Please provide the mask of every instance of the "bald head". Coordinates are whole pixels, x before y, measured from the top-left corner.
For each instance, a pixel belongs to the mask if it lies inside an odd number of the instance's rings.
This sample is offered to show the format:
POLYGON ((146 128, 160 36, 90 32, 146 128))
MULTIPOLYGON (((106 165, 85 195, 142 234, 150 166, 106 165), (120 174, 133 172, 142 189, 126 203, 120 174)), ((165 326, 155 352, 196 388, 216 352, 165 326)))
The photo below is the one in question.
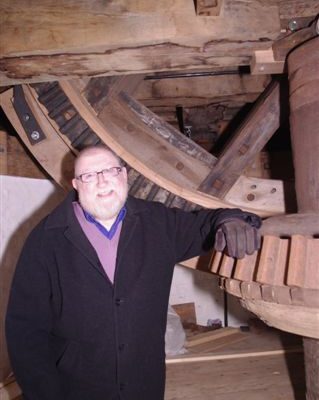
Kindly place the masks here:
POLYGON ((82 172, 79 171, 79 165, 81 165, 81 160, 86 158, 87 157, 95 157, 93 156, 102 153, 100 152, 104 152, 108 153, 113 156, 116 160, 118 165, 123 166, 124 164, 123 160, 112 150, 107 146, 103 144, 98 145, 90 146, 89 146, 80 151, 77 156, 74 163, 74 173, 75 177, 80 175, 82 172))

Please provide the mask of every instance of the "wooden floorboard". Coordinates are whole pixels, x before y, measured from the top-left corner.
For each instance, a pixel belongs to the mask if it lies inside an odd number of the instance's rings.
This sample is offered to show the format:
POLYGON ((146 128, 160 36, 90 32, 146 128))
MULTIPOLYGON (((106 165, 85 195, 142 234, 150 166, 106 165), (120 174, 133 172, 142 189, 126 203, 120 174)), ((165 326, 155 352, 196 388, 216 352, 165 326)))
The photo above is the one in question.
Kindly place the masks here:
POLYGON ((294 335, 285 334, 275 330, 267 330, 259 334, 247 333, 247 339, 209 353, 206 347, 205 352, 196 352, 192 346, 192 352, 178 357, 178 362, 174 363, 174 357, 169 359, 167 366, 167 374, 165 400, 305 400, 305 385, 303 355, 301 347, 301 339, 294 335), (241 358, 220 359, 191 362, 191 357, 203 356, 204 358, 210 355, 214 356, 233 355, 240 355, 241 358), (282 350, 281 354, 272 354, 272 352, 279 352, 282 350), (185 357, 185 363, 179 358, 185 357))
MULTIPOLYGON (((305 383, 303 355, 301 337, 268 328, 260 332, 240 332, 232 334, 228 331, 224 343, 219 342, 222 330, 216 335, 212 335, 211 350, 209 342, 201 343, 197 346, 192 346, 184 356, 167 357, 167 372, 165 400, 305 400, 305 383), (239 341, 232 340, 241 334, 246 337, 239 341), (203 357, 203 361, 192 361, 191 357, 203 357), (216 359, 210 361, 209 356, 216 359)), ((15 400, 22 400, 21 396, 15 400)))

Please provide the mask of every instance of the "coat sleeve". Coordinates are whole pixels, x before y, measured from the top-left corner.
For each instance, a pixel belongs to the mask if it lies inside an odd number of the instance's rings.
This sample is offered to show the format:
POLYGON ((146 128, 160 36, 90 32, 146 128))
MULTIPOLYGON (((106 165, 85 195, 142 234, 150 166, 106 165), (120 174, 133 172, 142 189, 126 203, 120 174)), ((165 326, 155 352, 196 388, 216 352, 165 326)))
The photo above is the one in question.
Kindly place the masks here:
POLYGON ((6 336, 9 355, 14 373, 24 395, 25 400, 64 400, 58 373, 50 347, 50 334, 52 323, 52 313, 50 301, 51 291, 50 279, 45 263, 45 259, 41 255, 44 251, 41 239, 41 234, 33 232, 27 240, 18 261, 11 288, 6 317, 6 336))

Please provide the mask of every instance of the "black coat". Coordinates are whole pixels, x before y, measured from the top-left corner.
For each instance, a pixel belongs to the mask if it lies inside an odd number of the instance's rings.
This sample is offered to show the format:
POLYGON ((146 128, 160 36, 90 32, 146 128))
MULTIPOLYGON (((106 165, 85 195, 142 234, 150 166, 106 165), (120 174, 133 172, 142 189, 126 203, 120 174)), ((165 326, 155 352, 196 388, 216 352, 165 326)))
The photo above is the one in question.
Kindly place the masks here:
POLYGON ((161 204, 129 198, 127 202, 127 214, 123 223, 118 250, 114 286, 108 279, 93 248, 83 232, 73 212, 72 203, 76 194, 72 192, 59 206, 32 231, 25 244, 16 269, 10 296, 6 322, 7 344, 14 372, 27 400, 109 400, 113 399, 134 400, 159 400, 163 398, 165 381, 165 349, 164 342, 169 294, 174 264, 202 253, 212 241, 208 234, 213 231, 224 210, 187 213, 177 209, 169 209, 161 204))

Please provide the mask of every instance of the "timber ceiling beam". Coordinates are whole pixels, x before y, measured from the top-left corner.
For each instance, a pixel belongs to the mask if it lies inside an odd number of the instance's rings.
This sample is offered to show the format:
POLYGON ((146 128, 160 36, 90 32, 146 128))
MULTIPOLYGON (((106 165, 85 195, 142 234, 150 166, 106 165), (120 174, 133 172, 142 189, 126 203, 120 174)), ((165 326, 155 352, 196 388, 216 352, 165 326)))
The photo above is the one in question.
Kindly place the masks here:
POLYGON ((177 0, 173 2, 166 0, 159 2, 154 0, 124 1, 111 2, 84 0, 80 2, 57 0, 45 0, 41 2, 30 2, 26 0, 2 0, 1 5, 2 28, 0 36, 0 82, 1 86, 29 82, 48 81, 86 76, 94 76, 148 73, 171 70, 185 70, 245 65, 249 65, 253 51, 269 48, 280 33, 280 25, 278 5, 260 1, 241 0, 240 4, 234 0, 224 0, 221 14, 217 17, 203 17, 199 18, 196 14, 193 1, 177 0))

